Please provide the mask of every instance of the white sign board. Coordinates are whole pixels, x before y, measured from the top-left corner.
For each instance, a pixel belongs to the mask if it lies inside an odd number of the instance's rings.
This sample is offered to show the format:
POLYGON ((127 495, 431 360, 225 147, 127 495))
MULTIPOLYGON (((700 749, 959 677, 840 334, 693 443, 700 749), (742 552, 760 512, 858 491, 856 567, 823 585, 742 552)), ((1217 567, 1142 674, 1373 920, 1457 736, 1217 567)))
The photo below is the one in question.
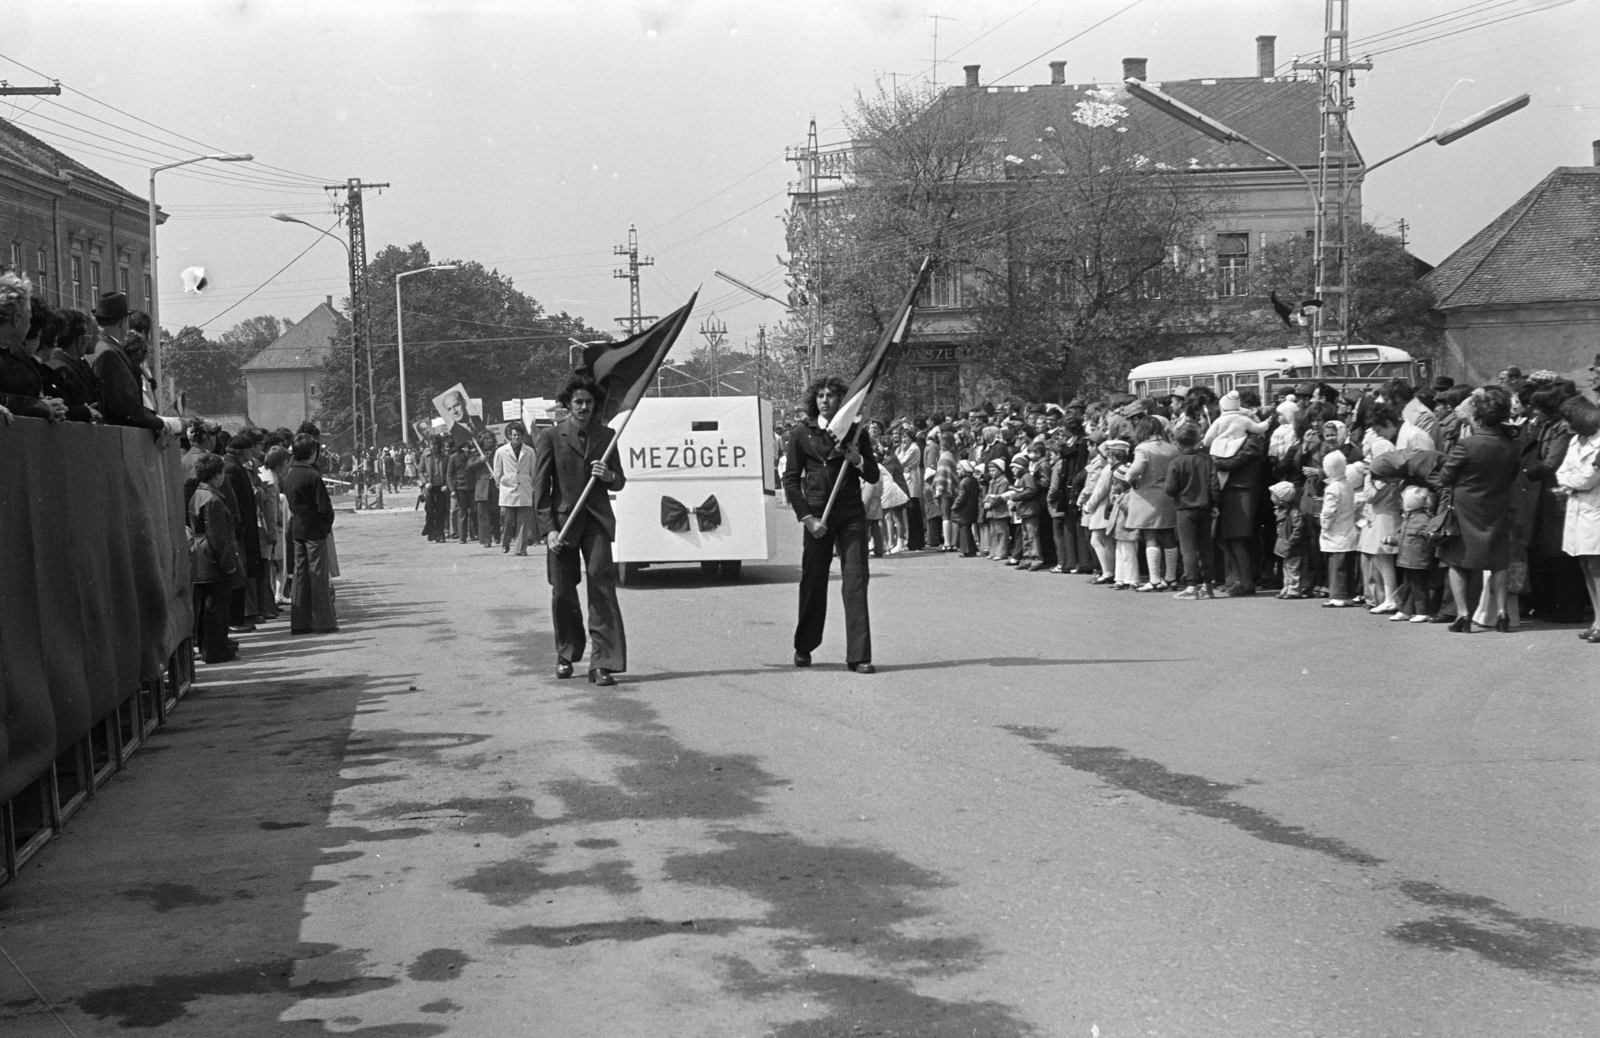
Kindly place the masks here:
POLYGON ((619 522, 614 552, 618 562, 710 562, 771 559, 776 549, 776 504, 770 431, 771 404, 756 397, 647 397, 641 400, 618 444, 618 456, 628 481, 612 502, 619 522))

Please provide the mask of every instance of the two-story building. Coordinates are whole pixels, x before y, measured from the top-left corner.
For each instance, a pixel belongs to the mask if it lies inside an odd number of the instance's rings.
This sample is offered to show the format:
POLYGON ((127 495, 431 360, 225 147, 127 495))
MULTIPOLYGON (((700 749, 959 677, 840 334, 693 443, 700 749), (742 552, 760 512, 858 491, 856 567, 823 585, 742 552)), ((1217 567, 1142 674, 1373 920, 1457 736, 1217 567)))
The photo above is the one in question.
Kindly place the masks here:
MULTIPOLYGON (((119 290, 128 295, 130 308, 148 311, 151 292, 147 201, 6 120, 0 118, 0 264, 25 273, 48 303, 68 308, 92 309, 102 291, 119 290)), ((158 211, 158 223, 166 218, 158 211)))
MULTIPOLYGON (((966 66, 966 83, 948 88, 934 104, 975 102, 986 111, 981 123, 997 130, 992 178, 1014 182, 1040 173, 1039 141, 1080 114, 1086 101, 1112 121, 1128 152, 1177 177, 1184 190, 1204 199, 1211 225, 1193 245, 1204 256, 1213 304, 1205 333, 1196 336, 1196 349, 1227 350, 1231 345, 1227 330, 1228 299, 1265 297, 1269 286, 1256 284, 1251 274, 1267 244, 1315 233, 1315 202, 1305 179, 1316 182, 1320 148, 1320 86, 1314 79, 1275 75, 1274 36, 1258 37, 1256 76, 1159 81, 1149 77, 1146 59, 1124 58, 1123 77, 1142 80, 1251 138, 1300 170, 1291 169, 1242 144, 1226 145, 1184 126, 1130 96, 1124 83, 1067 83, 1065 62, 1050 62, 1050 83, 1021 86, 982 86, 979 65, 966 66)), ((975 280, 959 269, 937 270, 915 316, 901 367, 912 407, 920 411, 952 411, 973 406, 984 396, 974 331, 979 303, 975 280)), ((792 189, 791 234, 804 234, 810 208, 828 206, 855 183, 858 144, 797 148, 789 154, 799 167, 800 180, 792 189)), ((1346 174, 1354 179, 1362 167, 1359 154, 1350 142, 1346 174)), ((1350 192, 1350 213, 1362 212, 1359 184, 1350 192)))
POLYGON ((336 311, 331 296, 242 366, 247 388, 247 409, 250 419, 262 428, 272 429, 284 427, 294 430, 305 420, 313 418, 321 405, 323 376, 327 357, 337 339, 348 332, 348 320, 336 311))

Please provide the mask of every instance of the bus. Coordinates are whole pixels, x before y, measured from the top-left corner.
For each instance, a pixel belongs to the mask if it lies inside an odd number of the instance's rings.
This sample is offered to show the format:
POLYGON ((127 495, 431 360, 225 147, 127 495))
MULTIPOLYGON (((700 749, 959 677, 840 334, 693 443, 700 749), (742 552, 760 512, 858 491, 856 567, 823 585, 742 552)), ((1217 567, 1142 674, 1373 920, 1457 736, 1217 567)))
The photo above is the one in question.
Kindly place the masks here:
POLYGON ((1269 350, 1243 350, 1228 353, 1183 357, 1135 366, 1128 376, 1128 391, 1136 397, 1157 396, 1199 385, 1210 387, 1220 396, 1234 390, 1255 389, 1265 402, 1271 400, 1275 391, 1316 379, 1338 386, 1376 386, 1398 377, 1417 385, 1428 376, 1424 365, 1400 348, 1377 345, 1350 345, 1343 348, 1344 364, 1339 363, 1339 347, 1322 347, 1322 374, 1315 377, 1313 349, 1303 346, 1269 350))

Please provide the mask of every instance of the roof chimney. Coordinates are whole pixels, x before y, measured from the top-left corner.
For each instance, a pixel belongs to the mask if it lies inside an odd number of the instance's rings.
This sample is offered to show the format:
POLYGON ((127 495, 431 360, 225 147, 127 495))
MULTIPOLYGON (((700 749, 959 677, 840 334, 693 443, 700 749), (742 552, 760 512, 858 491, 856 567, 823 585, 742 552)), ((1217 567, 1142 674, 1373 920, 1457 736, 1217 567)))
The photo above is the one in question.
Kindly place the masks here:
POLYGON ((1148 58, 1123 58, 1123 80, 1132 79, 1143 81, 1147 78, 1147 68, 1148 58))
POLYGON ((980 65, 974 64, 963 66, 966 78, 966 87, 973 88, 979 87, 979 75, 980 65))
POLYGON ((1600 167, 1600 140, 1592 141, 1593 163, 1595 166, 1600 167))
POLYGON ((333 305, 333 299, 332 295, 325 295, 325 302, 326 304, 331 310, 333 305))
POLYGON ((1050 62, 1051 77, 1050 81, 1052 85, 1061 85, 1065 83, 1065 73, 1066 61, 1059 60, 1050 62))
POLYGON ((1256 37, 1258 76, 1264 79, 1274 78, 1276 65, 1275 58, 1275 35, 1261 35, 1256 37))

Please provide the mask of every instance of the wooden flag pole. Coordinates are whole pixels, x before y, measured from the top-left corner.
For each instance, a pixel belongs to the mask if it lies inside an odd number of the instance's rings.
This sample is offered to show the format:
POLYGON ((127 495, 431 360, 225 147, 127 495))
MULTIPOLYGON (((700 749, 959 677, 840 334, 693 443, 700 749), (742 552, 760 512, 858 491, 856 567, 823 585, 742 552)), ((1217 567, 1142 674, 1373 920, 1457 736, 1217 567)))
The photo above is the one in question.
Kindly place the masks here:
MULTIPOLYGON (((591 474, 579 498, 570 511, 567 519, 558 535, 558 544, 565 548, 567 536, 576 518, 581 512, 589 497, 599 481, 598 477, 591 474)), ((623 430, 619 428, 599 462, 608 462, 617 447, 623 430)), ((628 425, 626 420, 623 424, 623 429, 628 425)), ((631 421, 631 411, 627 419, 631 421)))
MULTIPOLYGON (((842 465, 820 520, 825 528, 829 515, 841 488, 846 471, 851 466, 847 459, 842 465)), ((856 445, 859 441, 859 435, 862 422, 858 419, 852 429, 849 440, 851 445, 856 445)))

